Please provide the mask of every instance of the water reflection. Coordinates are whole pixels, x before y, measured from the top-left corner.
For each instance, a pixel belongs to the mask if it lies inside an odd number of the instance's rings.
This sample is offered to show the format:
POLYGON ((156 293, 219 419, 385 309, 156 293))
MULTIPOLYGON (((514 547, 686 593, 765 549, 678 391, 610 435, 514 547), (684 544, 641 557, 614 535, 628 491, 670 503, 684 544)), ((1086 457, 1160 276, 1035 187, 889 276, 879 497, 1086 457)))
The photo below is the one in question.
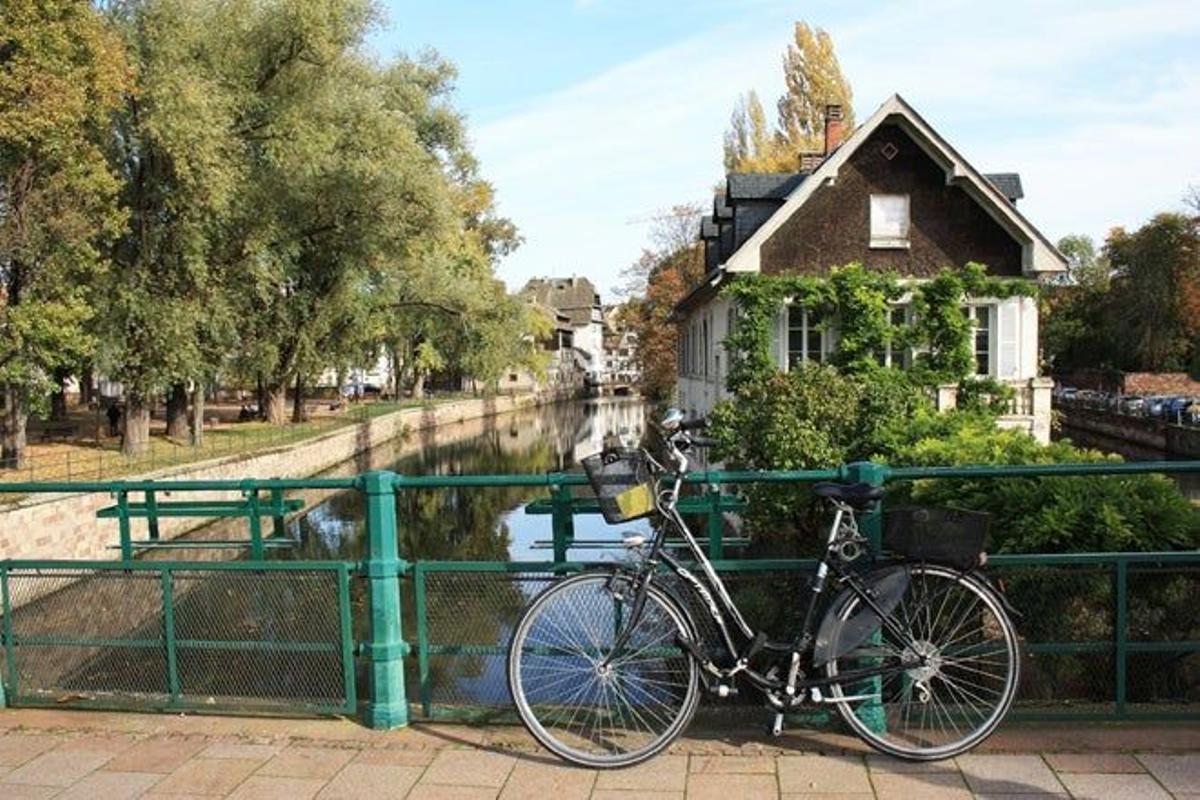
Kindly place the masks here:
MULTIPOLYGON (((645 406, 639 401, 613 399, 561 404, 518 412, 492 419, 480 431, 451 442, 427 436, 410 445, 411 450, 382 465, 402 474, 428 475, 540 473, 578 470, 578 460, 602 449, 606 437, 625 434, 640 438, 645 428, 645 406)), ((409 490, 396 494, 401 554, 408 560, 547 560, 546 545, 550 537, 550 517, 525 515, 523 505, 536 497, 545 495, 545 489, 519 487, 409 490)), ((319 559, 359 559, 365 555, 364 508, 360 493, 343 491, 320 499, 302 516, 291 523, 291 534, 299 543, 293 557, 319 559)), ((577 540, 616 540, 621 532, 607 526, 599 516, 576 517, 577 540)), ((595 559, 605 551, 580 551, 569 557, 595 559)), ((357 462, 335 469, 332 474, 357 472, 360 466, 357 462)), ((637 528, 636 523, 621 530, 637 528)))

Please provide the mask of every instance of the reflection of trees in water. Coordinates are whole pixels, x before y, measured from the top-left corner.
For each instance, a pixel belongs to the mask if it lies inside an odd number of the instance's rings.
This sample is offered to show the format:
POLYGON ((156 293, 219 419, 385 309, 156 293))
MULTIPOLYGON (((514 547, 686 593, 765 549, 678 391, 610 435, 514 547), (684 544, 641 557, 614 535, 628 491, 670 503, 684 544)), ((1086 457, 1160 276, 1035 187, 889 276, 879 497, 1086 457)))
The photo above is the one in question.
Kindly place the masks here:
MULTIPOLYGON (((576 469, 578 458, 599 449, 603 437, 626 430, 638 433, 644 428, 641 404, 604 401, 555 405, 499 417, 481 435, 458 442, 428 445, 396 461, 390 468, 406 475, 532 474, 576 469)), ((492 488, 442 488, 399 491, 396 497, 400 552, 407 560, 461 560, 508 561, 511 538, 505 519, 512 510, 547 492, 544 488, 496 487, 492 488)), ((443 645, 503 646, 528 597, 515 575, 471 573, 436 573, 428 576, 426 601, 430 643, 443 645)), ((361 560, 367 553, 362 495, 352 491, 334 494, 296 521, 293 532, 301 542, 287 558, 361 560)), ((430 662, 431 691, 437 704, 472 702, 485 698, 502 702, 507 693, 503 685, 502 656, 475 654, 433 657, 430 662)), ((369 612, 366 581, 355 581, 352 587, 356 639, 368 636, 369 612)), ((416 607, 411 580, 403 584, 403 624, 407 640, 416 640, 416 607)), ((419 689, 415 658, 408 663, 410 694, 415 698, 419 689)))

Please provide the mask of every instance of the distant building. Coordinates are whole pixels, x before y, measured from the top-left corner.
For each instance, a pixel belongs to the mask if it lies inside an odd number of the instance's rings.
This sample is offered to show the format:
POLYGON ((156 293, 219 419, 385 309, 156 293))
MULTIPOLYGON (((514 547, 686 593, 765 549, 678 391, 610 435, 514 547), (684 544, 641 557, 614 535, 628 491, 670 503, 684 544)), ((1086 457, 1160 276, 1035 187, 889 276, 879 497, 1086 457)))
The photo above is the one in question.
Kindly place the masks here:
POLYGON ((564 316, 571 329, 571 348, 578 366, 584 374, 586 384, 597 386, 604 382, 604 338, 605 324, 599 294, 588 278, 573 276, 567 278, 532 278, 519 293, 522 297, 564 316))
POLYGON ((605 384, 612 387, 616 391, 634 391, 640 379, 640 371, 637 360, 638 337, 636 332, 622 321, 620 313, 621 306, 609 306, 604 309, 604 316, 606 323, 606 331, 604 335, 604 360, 605 384))

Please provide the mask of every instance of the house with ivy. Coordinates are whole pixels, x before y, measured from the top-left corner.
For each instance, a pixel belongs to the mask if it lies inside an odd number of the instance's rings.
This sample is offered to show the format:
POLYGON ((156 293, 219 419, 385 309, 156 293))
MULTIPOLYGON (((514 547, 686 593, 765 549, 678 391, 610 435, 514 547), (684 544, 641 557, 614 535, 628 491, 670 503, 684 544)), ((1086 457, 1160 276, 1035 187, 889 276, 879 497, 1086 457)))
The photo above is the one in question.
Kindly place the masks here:
POLYGON ((678 402, 684 410, 701 415, 730 394, 730 371, 737 368, 731 335, 745 312, 732 287, 740 281, 785 287, 764 321, 765 362, 784 372, 800 364, 836 362, 843 334, 863 327, 854 308, 817 289, 846 265, 893 280, 881 312, 896 335, 882 335, 870 354, 879 364, 904 368, 932 363, 928 350, 938 347, 939 333, 917 311, 932 308, 922 292, 942 275, 961 273, 965 265, 976 265, 966 291, 952 300, 970 355, 954 362, 965 375, 945 375, 935 391, 940 408, 953 406, 960 377, 1004 385, 1007 407, 1000 423, 1025 429, 1043 441, 1049 438, 1051 381, 1039 375, 1037 283, 1066 270, 1066 259, 1017 207, 1024 190, 1016 173, 982 173, 972 165, 900 96, 892 95, 857 129, 845 135, 840 106, 826 107, 824 152, 797 155, 797 172, 780 174, 730 174, 699 231, 708 273, 676 307, 675 317, 680 329, 678 402))

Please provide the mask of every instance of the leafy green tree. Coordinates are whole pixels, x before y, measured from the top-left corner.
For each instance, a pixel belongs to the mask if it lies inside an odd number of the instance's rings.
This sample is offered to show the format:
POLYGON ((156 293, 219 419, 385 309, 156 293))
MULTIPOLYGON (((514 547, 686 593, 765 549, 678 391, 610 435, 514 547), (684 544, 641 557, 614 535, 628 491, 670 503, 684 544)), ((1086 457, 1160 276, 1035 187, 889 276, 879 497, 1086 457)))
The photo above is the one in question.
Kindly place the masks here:
POLYGON ((7 0, 0 8, 0 394, 0 464, 19 467, 25 453, 27 419, 31 408, 41 410, 53 386, 54 373, 75 368, 91 354, 95 344, 88 331, 95 298, 89 289, 106 267, 103 245, 120 231, 124 218, 115 201, 118 185, 104 158, 108 120, 130 78, 122 47, 93 8, 81 0, 7 0))
POLYGON ((1064 279, 1067 283, 1081 287, 1087 290, 1096 290, 1103 291, 1107 289, 1111 278, 1111 267, 1106 256, 1102 253, 1098 253, 1091 237, 1085 234, 1073 234, 1061 238, 1056 246, 1068 261, 1068 269, 1064 279))
POLYGON ((1104 252, 1114 271, 1111 308, 1113 312, 1112 322, 1125 332, 1126 357, 1121 367, 1158 371, 1186 370, 1200 329, 1200 223, 1181 214, 1165 213, 1156 216, 1132 234, 1118 228, 1109 235, 1104 252))

